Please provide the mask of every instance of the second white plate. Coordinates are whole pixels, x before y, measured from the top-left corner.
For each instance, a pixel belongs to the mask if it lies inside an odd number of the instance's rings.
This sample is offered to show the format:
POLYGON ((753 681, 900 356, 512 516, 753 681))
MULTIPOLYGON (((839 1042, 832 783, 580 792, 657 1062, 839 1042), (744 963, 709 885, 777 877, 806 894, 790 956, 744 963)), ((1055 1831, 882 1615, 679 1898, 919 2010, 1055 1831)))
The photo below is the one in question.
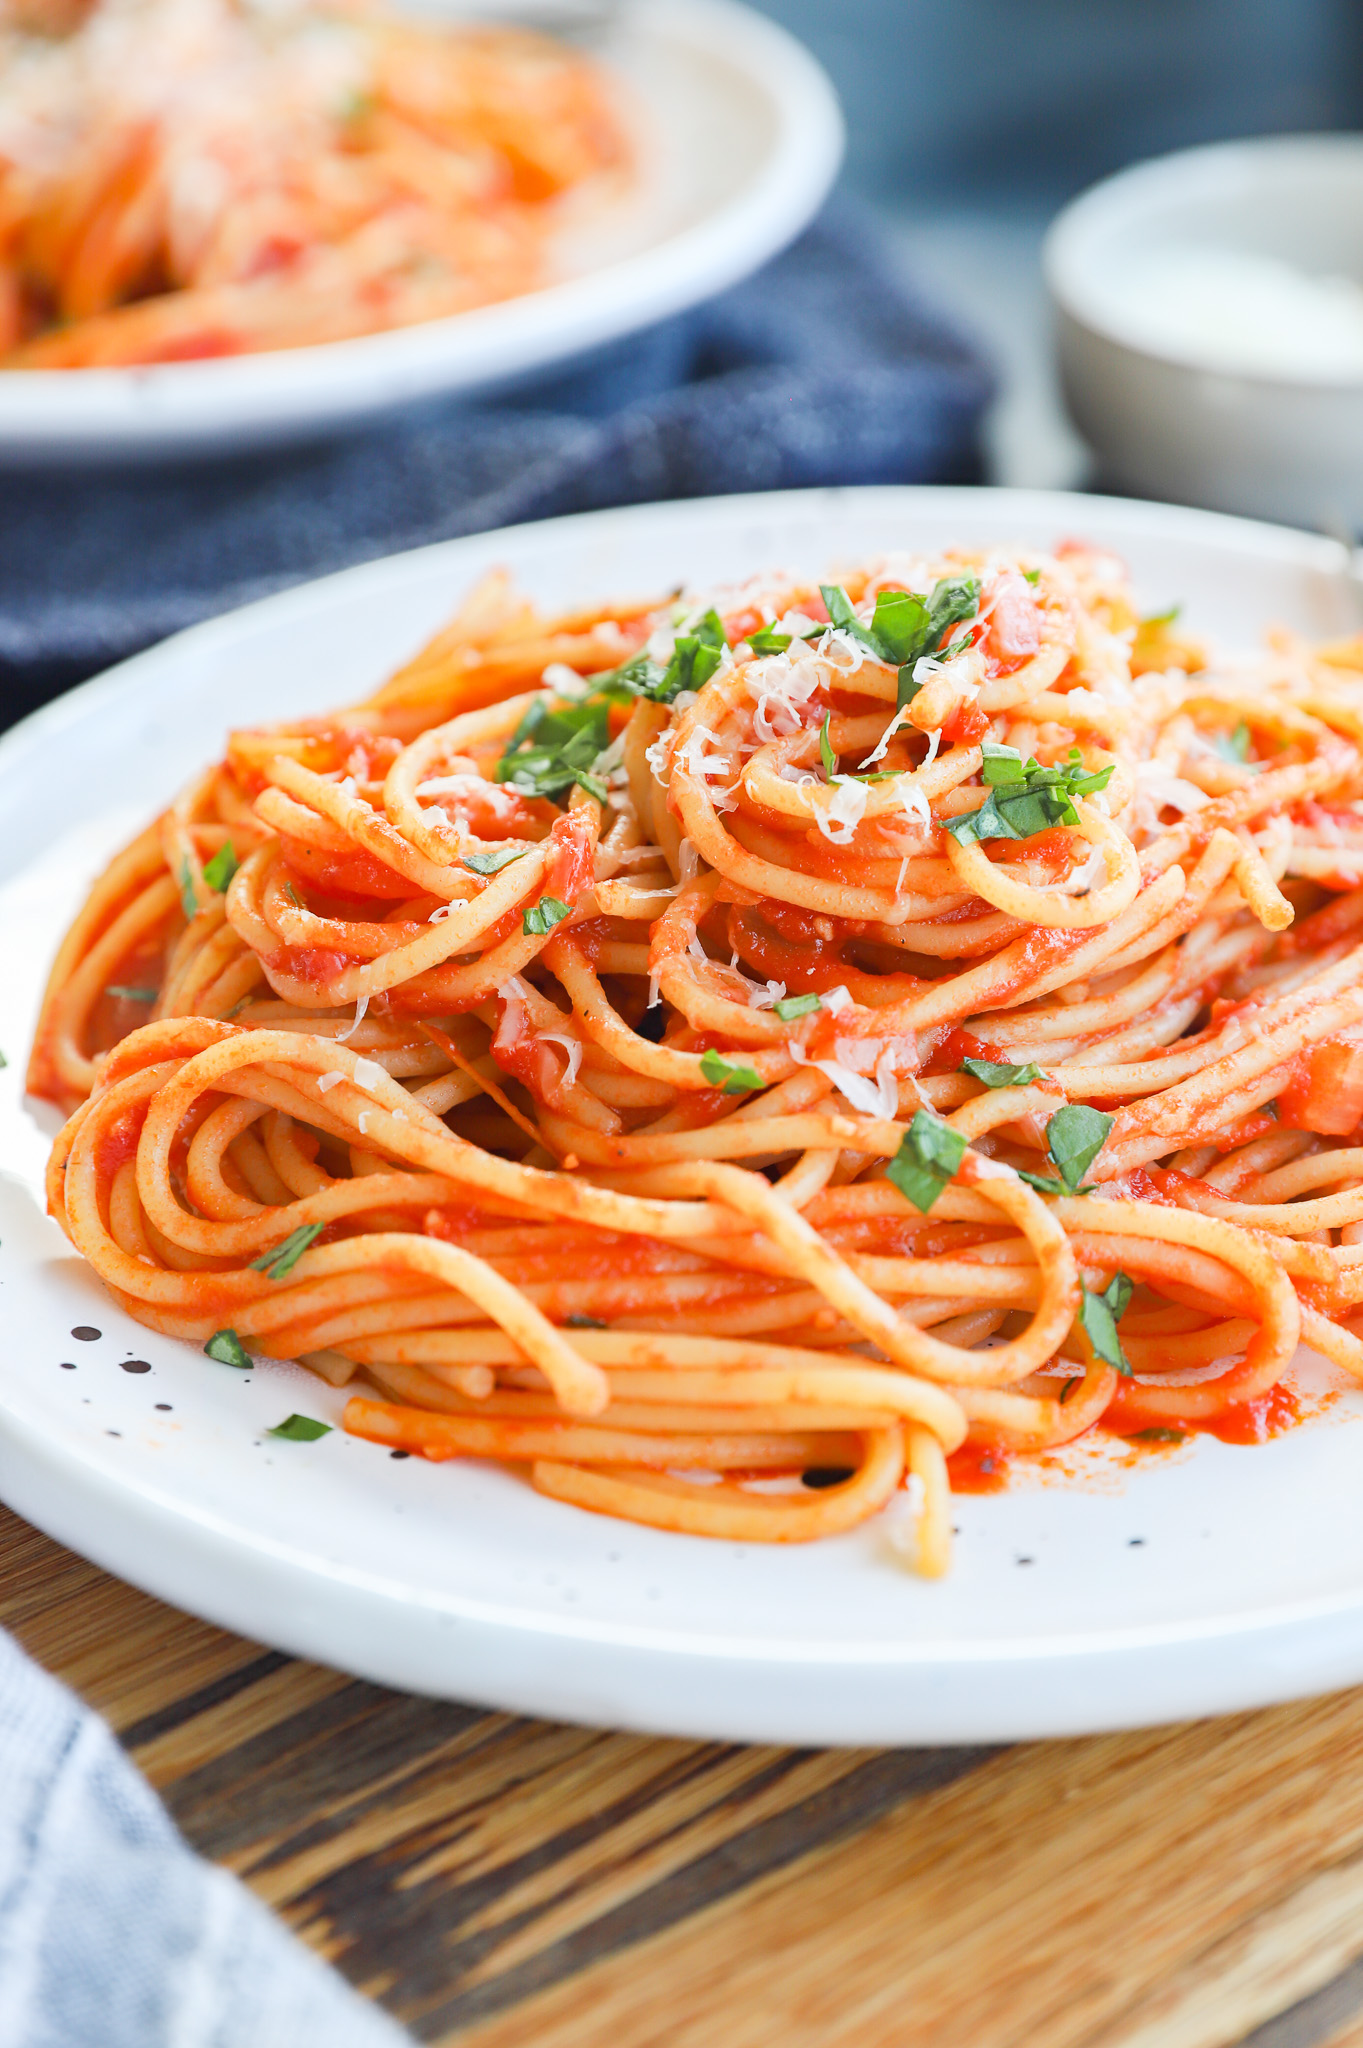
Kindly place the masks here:
MULTIPOLYGON (((824 199, 840 163, 844 130, 835 95, 822 69, 792 36, 736 0, 620 0, 606 9, 594 52, 618 77, 640 143, 640 182, 634 197, 608 214, 577 252, 577 271, 533 293, 440 320, 317 347, 139 368, 0 372, 0 463, 41 460, 71 464, 178 456, 205 449, 237 451, 312 436, 423 397, 481 392, 618 339, 696 304, 755 270, 803 229, 824 199)), ((481 7, 454 0, 424 0, 424 11, 439 14, 512 12, 495 0, 481 7)))

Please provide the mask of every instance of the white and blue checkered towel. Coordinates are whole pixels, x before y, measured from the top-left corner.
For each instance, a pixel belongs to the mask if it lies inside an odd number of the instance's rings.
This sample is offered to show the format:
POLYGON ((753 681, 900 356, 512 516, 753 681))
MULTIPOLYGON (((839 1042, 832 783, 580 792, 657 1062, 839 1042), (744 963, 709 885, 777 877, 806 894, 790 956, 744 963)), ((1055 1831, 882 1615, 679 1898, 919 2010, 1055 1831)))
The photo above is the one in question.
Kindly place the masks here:
POLYGON ((104 1723, 0 1634, 0 2041, 4 2048, 405 2048, 410 2038, 298 1943, 234 1877, 194 1856, 104 1723))

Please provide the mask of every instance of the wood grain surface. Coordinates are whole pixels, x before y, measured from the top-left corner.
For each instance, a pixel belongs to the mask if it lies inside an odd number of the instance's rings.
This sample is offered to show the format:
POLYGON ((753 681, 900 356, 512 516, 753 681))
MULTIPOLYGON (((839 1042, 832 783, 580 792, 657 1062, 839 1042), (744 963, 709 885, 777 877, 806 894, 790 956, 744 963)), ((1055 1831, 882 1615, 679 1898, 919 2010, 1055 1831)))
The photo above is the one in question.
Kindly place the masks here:
POLYGON ((547 1724, 399 1695, 284 1656, 198 1622, 118 1583, 0 1510, 0 1624, 108 1716, 197 1849, 234 1869, 302 1935, 426 2042, 489 2048, 1062 2048, 1363 2048, 1363 1692, 1176 1729, 992 1750, 804 1751, 653 1739, 547 1724))

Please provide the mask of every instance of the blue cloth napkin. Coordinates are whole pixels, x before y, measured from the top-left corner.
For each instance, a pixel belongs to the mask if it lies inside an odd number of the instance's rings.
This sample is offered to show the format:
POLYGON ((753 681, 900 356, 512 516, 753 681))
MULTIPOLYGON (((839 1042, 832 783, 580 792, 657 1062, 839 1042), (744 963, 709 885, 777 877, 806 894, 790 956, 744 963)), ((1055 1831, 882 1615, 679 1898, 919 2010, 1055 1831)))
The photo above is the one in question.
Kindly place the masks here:
POLYGON ((840 201, 759 274, 695 310, 493 403, 422 405, 344 441, 240 460, 103 473, 0 475, 0 724, 69 684, 195 621, 305 579, 423 543, 562 513, 651 500, 841 483, 971 481, 978 476, 978 432, 992 377, 972 346, 903 289, 885 262, 875 217, 840 201))
POLYGON ((295 1940, 234 1878, 193 1855, 104 1724, 0 1633, 0 2039, 6 2048, 411 2048, 410 2038, 295 1940))

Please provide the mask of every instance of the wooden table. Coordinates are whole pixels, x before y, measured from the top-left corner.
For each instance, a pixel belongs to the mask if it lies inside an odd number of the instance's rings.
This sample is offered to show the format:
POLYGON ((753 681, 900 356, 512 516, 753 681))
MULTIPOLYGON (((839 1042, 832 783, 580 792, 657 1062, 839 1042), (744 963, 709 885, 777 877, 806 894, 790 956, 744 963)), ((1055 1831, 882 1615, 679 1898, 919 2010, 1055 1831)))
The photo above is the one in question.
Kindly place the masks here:
POLYGON ((196 1848, 238 1871, 297 1931, 427 2042, 514 2048, 1030 2048, 1363 2048, 1363 1691, 1204 1725, 1001 1749, 816 1752, 651 1739, 546 1724, 403 1696, 278 1654, 191 1619, 109 1578, 0 1509, 0 1624, 107 1715, 196 1848))

